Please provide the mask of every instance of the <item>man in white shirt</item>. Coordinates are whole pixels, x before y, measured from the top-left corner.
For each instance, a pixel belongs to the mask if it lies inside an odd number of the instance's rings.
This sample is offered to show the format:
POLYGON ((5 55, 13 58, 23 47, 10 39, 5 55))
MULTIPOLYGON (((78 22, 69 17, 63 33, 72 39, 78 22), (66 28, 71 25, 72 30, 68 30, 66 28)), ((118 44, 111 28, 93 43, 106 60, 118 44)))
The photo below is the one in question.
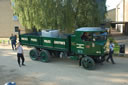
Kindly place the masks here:
POLYGON ((113 45, 112 41, 110 41, 109 50, 109 55, 106 61, 109 62, 109 59, 111 59, 112 64, 116 64, 115 63, 112 56, 114 52, 114 43, 113 45))
POLYGON ((22 45, 21 47, 20 43, 18 43, 17 52, 17 61, 19 65, 19 67, 21 67, 20 60, 21 58, 22 62, 22 65, 25 66, 24 62, 25 60, 23 50, 22 45))

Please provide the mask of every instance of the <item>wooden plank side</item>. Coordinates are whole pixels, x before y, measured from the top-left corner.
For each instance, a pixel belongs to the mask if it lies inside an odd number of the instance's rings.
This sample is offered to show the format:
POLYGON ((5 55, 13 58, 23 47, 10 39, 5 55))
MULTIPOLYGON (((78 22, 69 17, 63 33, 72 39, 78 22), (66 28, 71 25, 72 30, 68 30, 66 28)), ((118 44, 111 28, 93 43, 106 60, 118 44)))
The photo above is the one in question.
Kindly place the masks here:
POLYGON ((40 44, 40 37, 38 36, 29 36, 29 45, 34 46, 39 46, 40 44))
POLYGON ((29 36, 24 35, 20 35, 20 43, 23 45, 29 45, 29 36))
POLYGON ((47 37, 39 37, 41 38, 40 41, 40 46, 42 47, 53 48, 53 38, 47 37))

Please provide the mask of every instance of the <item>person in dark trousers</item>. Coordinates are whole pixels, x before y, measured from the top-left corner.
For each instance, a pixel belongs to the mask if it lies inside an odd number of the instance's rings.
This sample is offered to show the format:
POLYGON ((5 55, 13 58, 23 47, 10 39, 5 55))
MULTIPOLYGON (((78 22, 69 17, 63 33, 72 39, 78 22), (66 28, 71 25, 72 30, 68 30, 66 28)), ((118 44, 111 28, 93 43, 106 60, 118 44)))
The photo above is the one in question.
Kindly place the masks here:
POLYGON ((21 45, 19 44, 21 43, 18 43, 17 52, 17 61, 20 68, 22 66, 20 65, 25 66, 24 61, 25 61, 23 49, 21 45), (20 63, 20 58, 22 61, 21 65, 20 63))
MULTIPOLYGON (((13 34, 11 34, 10 41, 11 39, 12 50, 14 50, 14 46, 15 40, 13 34)), ((15 48, 16 48, 16 47, 15 46, 15 48)))
POLYGON ((114 43, 113 45, 112 41, 110 41, 109 50, 109 55, 106 61, 109 62, 109 59, 111 59, 112 64, 116 64, 115 63, 112 56, 114 52, 114 43))
POLYGON ((15 49, 16 51, 16 46, 17 40, 17 36, 15 34, 14 39, 14 43, 15 49))

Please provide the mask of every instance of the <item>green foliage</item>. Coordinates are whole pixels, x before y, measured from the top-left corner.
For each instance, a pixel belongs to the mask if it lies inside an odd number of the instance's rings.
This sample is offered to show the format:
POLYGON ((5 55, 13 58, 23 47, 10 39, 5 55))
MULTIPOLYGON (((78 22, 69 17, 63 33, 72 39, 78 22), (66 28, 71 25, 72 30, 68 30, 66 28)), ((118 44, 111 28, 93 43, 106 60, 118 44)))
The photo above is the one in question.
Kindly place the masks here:
POLYGON ((97 6, 95 3, 95 0, 79 0, 78 7, 77 20, 76 18, 78 27, 84 26, 88 26, 86 27, 91 26, 96 26, 100 24, 98 20, 99 17, 96 16, 98 16, 97 12, 98 14, 97 8, 96 10, 97 6))
POLYGON ((0 40, 0 43, 2 43, 2 40, 0 40))
POLYGON ((120 49, 120 47, 116 41, 115 42, 114 38, 110 37, 108 37, 108 40, 113 42, 115 46, 114 47, 114 53, 118 54, 120 49))
MULTIPOLYGON (((98 2, 97 4, 96 0, 13 0, 11 1, 15 3, 14 12, 18 17, 21 24, 27 29, 31 29, 36 28, 37 30, 42 29, 59 29, 66 32, 72 32, 75 28, 87 26, 99 26, 104 19, 105 17, 104 18, 105 13, 103 12, 101 15, 100 11, 105 8, 105 3, 102 4, 102 6, 104 7, 100 8, 98 2)), ((102 0, 103 2, 107 0, 102 0)))

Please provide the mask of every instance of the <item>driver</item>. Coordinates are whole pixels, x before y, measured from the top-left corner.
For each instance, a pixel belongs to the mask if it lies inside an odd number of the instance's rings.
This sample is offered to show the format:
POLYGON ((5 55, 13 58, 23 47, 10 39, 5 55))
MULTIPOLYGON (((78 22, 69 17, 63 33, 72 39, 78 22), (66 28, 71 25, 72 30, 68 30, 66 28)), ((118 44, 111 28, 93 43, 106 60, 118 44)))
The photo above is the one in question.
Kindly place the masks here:
POLYGON ((85 41, 89 41, 89 37, 87 32, 84 32, 81 38, 81 39, 85 41))

